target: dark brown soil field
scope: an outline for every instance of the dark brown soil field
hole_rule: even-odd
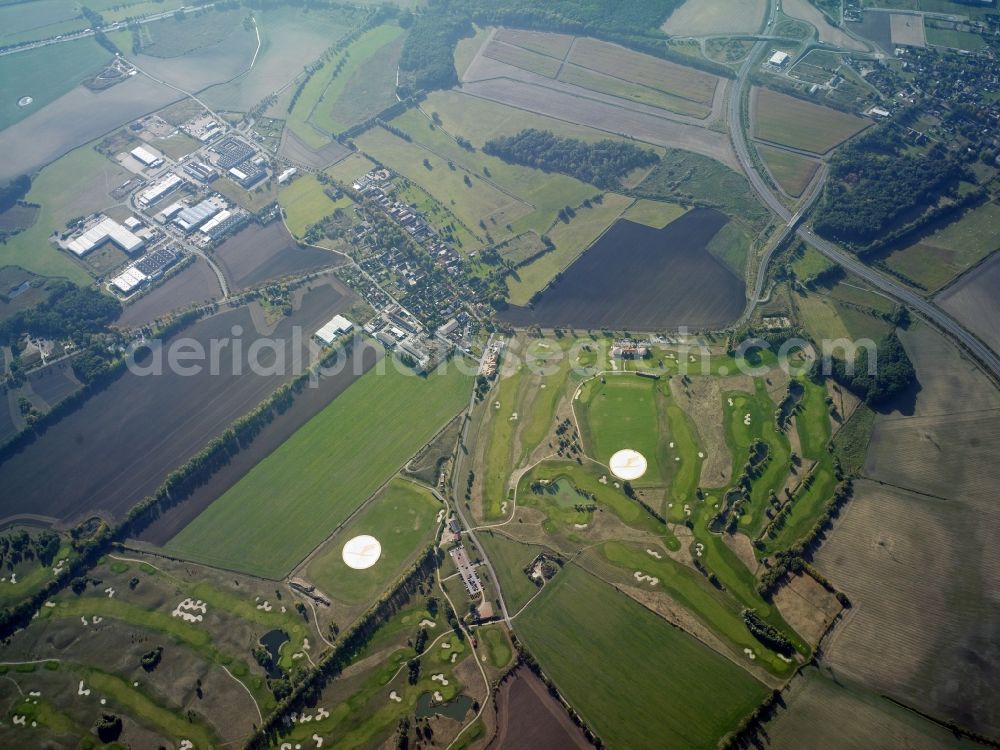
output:
[[[592,747],[578,727],[571,722],[563,706],[551,695],[538,677],[528,669],[521,668],[500,687],[496,697],[497,711],[497,733],[488,746],[486,750],[520,750],[524,748],[545,748],[549,750],[586,750]]]
[[[196,304],[218,300],[221,296],[221,291],[215,274],[203,259],[197,257],[193,263],[159,286],[125,307],[116,324],[122,327],[135,327],[149,324],[168,313],[186,308]]]
[[[80,384],[73,374],[72,366],[68,359],[34,372],[27,379],[30,389],[51,408],[78,389]]]
[[[208,353],[211,340],[233,339],[235,326],[241,326],[242,355],[237,361],[243,371],[233,367],[233,344],[222,347],[218,375],[202,360],[201,372],[188,376],[172,373],[165,352],[163,374],[143,376],[128,372],[54,425],[41,438],[0,464],[0,517],[26,512],[57,517],[69,523],[96,511],[113,518],[121,517],[134,503],[154,490],[168,473],[201,449],[203,445],[293,376],[293,326],[301,326],[302,338],[307,342],[314,331],[336,313],[346,311],[356,298],[338,282],[332,280],[304,294],[299,309],[266,334],[272,339],[285,342],[285,353],[279,356],[269,347],[259,351],[256,360],[263,367],[285,363],[284,375],[276,365],[268,373],[254,374],[248,364],[250,347],[259,338],[250,307],[227,310],[197,323],[163,346],[167,351],[180,337],[197,342]],[[309,364],[309,354],[304,353],[303,367]]]
[[[274,279],[340,264],[343,258],[335,253],[308,247],[300,247],[288,233],[281,222],[275,221],[265,227],[251,225],[226,241],[215,250],[214,256],[232,286],[236,289],[246,289]]]
[[[515,325],[524,326],[535,324],[545,327],[609,328],[640,330],[661,330],[684,325],[693,328],[718,328],[729,324],[739,316],[744,307],[745,285],[706,249],[707,244],[728,221],[725,215],[713,209],[693,209],[661,230],[620,219],[603,235],[546,290],[532,308],[512,306],[500,314],[503,319]]]
[[[296,398],[292,406],[263,429],[257,436],[249,448],[243,450],[225,467],[219,471],[190,497],[182,503],[167,510],[140,535],[139,541],[162,546],[261,461],[373,366],[385,354],[380,346],[356,347],[345,368],[335,375],[321,380],[318,387],[304,389]]]
[[[320,170],[326,168],[343,159],[351,153],[350,149],[336,141],[332,141],[319,149],[313,149],[304,142],[290,130],[286,128],[283,132],[279,149],[279,154],[284,158],[303,167]]]
[[[1000,353],[1000,302],[995,291],[1000,287],[1000,253],[995,253],[992,257],[969,271],[939,295],[936,300],[941,306],[981,339],[995,351]]]
[[[890,26],[890,12],[876,12],[866,11],[864,15],[864,20],[860,23],[851,23],[845,24],[849,30],[878,44],[882,49],[891,54],[893,49]]]

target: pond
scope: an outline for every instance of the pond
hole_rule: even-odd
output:
[[[473,699],[465,695],[459,695],[451,701],[434,704],[432,693],[426,692],[418,696],[415,712],[416,718],[429,718],[437,714],[459,721],[463,720],[473,704]]]
[[[263,635],[260,640],[261,645],[267,650],[271,658],[270,664],[267,668],[268,676],[272,678],[280,678],[283,674],[278,665],[281,647],[290,640],[289,636],[284,630],[276,629],[268,632]]]

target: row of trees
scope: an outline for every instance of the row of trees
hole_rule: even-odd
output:
[[[508,162],[532,167],[546,171],[561,172],[603,188],[613,188],[619,186],[621,178],[637,168],[649,166],[658,162],[655,152],[628,143],[606,139],[592,143],[571,138],[559,137],[549,130],[525,129],[514,135],[490,140],[484,146],[484,152]]]
[[[896,334],[892,332],[879,341],[874,351],[870,351],[868,347],[859,347],[852,362],[833,357],[831,375],[835,381],[849,389],[861,398],[870,406],[884,404],[910,387],[916,379],[916,373],[908,356]]]
[[[13,179],[6,185],[0,188],[0,214],[12,207],[26,196],[31,187],[31,178],[27,175],[22,175]]]

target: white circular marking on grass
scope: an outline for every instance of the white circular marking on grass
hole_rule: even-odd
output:
[[[644,475],[647,469],[647,462],[644,456],[640,453],[632,449],[623,449],[618,451],[611,457],[609,467],[612,473],[618,478],[627,481],[637,479]]]
[[[18,99],[17,106],[22,108],[28,106],[34,102],[33,97],[29,96],[23,96]]]
[[[349,540],[343,547],[342,556],[343,560],[348,567],[359,570],[370,568],[377,562],[381,554],[381,546],[378,540],[369,535],[360,535]]]

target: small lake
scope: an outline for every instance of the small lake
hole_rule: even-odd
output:
[[[280,678],[283,674],[277,665],[279,660],[281,647],[290,640],[289,636],[284,630],[276,629],[268,632],[263,635],[260,640],[261,645],[267,650],[271,658],[271,665],[267,670],[268,676],[272,678]]]
[[[474,700],[465,695],[460,695],[448,702],[434,704],[432,693],[426,692],[418,696],[415,712],[416,718],[429,718],[439,714],[458,721],[462,721],[472,706]]]

